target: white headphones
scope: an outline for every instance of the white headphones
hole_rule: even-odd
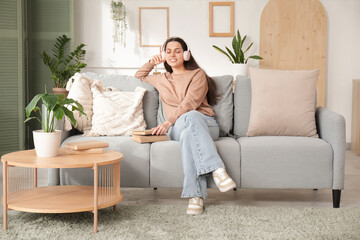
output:
[[[190,49],[188,45],[185,40],[182,41],[184,41],[187,48],[187,50],[183,52],[183,57],[184,61],[188,61],[190,60],[191,52],[190,54]],[[165,48],[165,43],[167,42],[166,40],[162,47],[161,54],[161,59],[164,60],[165,60],[165,53],[166,49]],[[172,37],[168,39],[176,38],[178,37]]]

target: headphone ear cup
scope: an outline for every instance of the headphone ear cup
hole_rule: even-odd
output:
[[[165,60],[165,51],[162,51],[161,54],[161,60]]]
[[[183,54],[184,61],[189,61],[190,59],[191,54],[190,51],[184,51],[184,56]]]

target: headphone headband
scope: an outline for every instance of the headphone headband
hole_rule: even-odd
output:
[[[178,38],[183,40],[187,48],[188,49],[183,51],[190,51],[190,50],[189,46],[185,40],[179,37],[175,36],[171,37],[170,37],[166,40],[162,46],[162,51],[163,51],[167,50],[165,48],[165,43],[168,43],[170,39],[173,39]]]

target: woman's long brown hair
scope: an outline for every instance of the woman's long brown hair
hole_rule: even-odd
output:
[[[216,104],[218,100],[218,96],[216,92],[216,87],[214,82],[212,78],[210,77],[205,73],[208,85],[207,100],[210,105],[216,105]],[[163,51],[165,51],[166,47],[169,42],[176,42],[180,43],[184,51],[188,50],[188,47],[184,40],[178,37],[172,37],[168,39],[167,39],[163,46]],[[194,70],[200,68],[196,61],[195,60],[192,54],[191,55],[189,61],[184,61],[184,65],[185,69],[190,70]],[[172,73],[173,71],[170,65],[169,66],[165,60],[164,65],[165,69],[169,72]]]

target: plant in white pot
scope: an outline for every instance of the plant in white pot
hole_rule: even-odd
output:
[[[66,115],[71,121],[74,126],[76,125],[76,119],[74,118],[73,111],[79,111],[80,115],[85,114],[82,105],[76,101],[72,99],[68,98],[63,94],[48,94],[45,89],[45,93],[36,95],[31,101],[26,108],[26,118],[25,123],[33,119],[37,119],[42,125],[42,130],[34,130],[33,133],[34,143],[37,156],[42,157],[53,157],[58,155],[58,151],[60,146],[61,136],[61,131],[56,129],[59,120],[60,120]],[[42,112],[39,106],[37,106],[40,99],[44,107],[45,112]],[[40,118],[37,116],[30,116],[32,112],[33,113],[39,112]]]
[[[248,70],[247,63],[250,58],[251,59],[261,60],[262,58],[261,57],[257,55],[253,55],[246,58],[245,53],[252,47],[253,43],[253,42],[247,47],[245,51],[242,50],[247,36],[245,35],[242,39],[238,29],[237,30],[237,34],[233,37],[232,44],[233,51],[232,51],[227,47],[225,46],[227,52],[223,50],[215,45],[213,45],[213,48],[226,55],[234,66],[234,70],[233,74],[234,76],[238,74],[242,75],[247,76],[247,68]]]

